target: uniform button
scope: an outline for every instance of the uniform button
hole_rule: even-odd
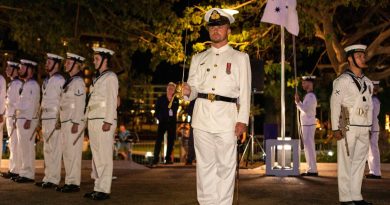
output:
[[[215,91],[215,88],[212,88],[212,91]]]
[[[214,79],[216,79],[216,76],[213,76]]]
[[[219,56],[218,52],[216,55],[217,56]]]
[[[211,70],[208,68],[205,70],[208,72]]]
[[[217,64],[214,64],[214,67],[217,67]]]

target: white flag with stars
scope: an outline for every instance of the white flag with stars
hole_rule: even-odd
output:
[[[292,34],[296,36],[298,36],[299,31],[298,16],[296,9],[296,0],[268,0],[266,6],[263,16],[261,20],[263,22],[265,22],[280,25],[284,27]]]

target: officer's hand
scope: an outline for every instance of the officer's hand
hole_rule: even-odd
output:
[[[73,124],[71,129],[71,133],[74,134],[76,134],[78,131],[78,125],[80,124],[74,123]]]
[[[23,129],[27,129],[25,130],[30,129],[31,124],[31,120],[26,120],[23,127],[25,128]]]
[[[340,130],[336,130],[338,131],[333,131],[333,134],[334,138],[338,139],[336,140],[341,140],[343,138],[342,134]]]
[[[183,95],[187,96],[188,97],[189,97],[191,93],[191,89],[189,85],[185,82],[184,82],[182,86]]]
[[[298,103],[300,102],[300,98],[298,93],[295,93],[295,97],[294,95],[295,99],[295,102]]]
[[[240,136],[246,131],[247,127],[245,123],[237,122],[235,128],[235,137],[236,135],[239,140],[240,138]]]
[[[0,115],[0,123],[3,123],[4,119],[4,116],[2,115]]]
[[[106,122],[104,122],[102,126],[103,133],[104,132],[106,132],[110,130],[111,124]]]

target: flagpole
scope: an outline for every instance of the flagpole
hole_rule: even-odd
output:
[[[285,41],[284,28],[285,27],[281,26],[281,134],[282,140],[285,140]]]
[[[285,139],[285,41],[284,28],[285,27],[281,26],[281,137],[283,142]],[[285,152],[285,147],[286,146],[282,145],[282,168],[284,168],[286,164],[285,159],[286,159]]]

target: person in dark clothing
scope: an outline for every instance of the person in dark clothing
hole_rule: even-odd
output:
[[[194,138],[193,133],[193,129],[191,126],[190,131],[189,139],[188,143],[188,154],[187,156],[186,165],[192,165],[192,163],[195,158]],[[187,108],[187,112],[190,117],[191,115],[191,120],[192,118],[193,110],[194,108],[195,100],[192,100]]]
[[[158,135],[155,143],[154,154],[154,158],[152,164],[152,166],[157,164],[159,161],[159,156],[161,148],[161,143],[163,140],[165,132],[168,132],[168,136],[167,143],[168,143],[165,158],[165,164],[173,164],[171,157],[172,151],[173,151],[174,141],[176,137],[176,117],[179,104],[177,99],[174,99],[174,93],[177,85],[171,82],[167,86],[167,95],[159,97],[155,105],[155,113],[158,120]],[[173,100],[171,108],[168,108],[169,104]]]

